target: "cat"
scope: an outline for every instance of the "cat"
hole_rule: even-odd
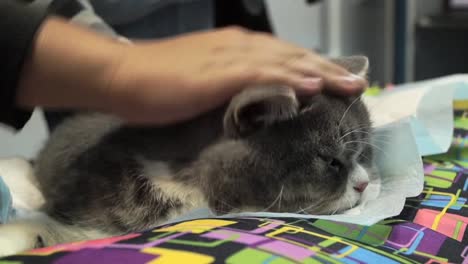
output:
[[[43,210],[28,218],[16,220],[0,227],[0,255],[7,255],[34,248],[87,239],[94,239],[148,229],[197,208],[208,207],[217,214],[245,211],[296,212],[311,214],[332,214],[345,211],[359,204],[370,181],[377,176],[374,166],[371,144],[372,129],[368,111],[359,97],[341,97],[325,93],[313,96],[299,96],[289,87],[272,86],[247,88],[231,99],[227,105],[185,122],[161,127],[129,127],[116,117],[97,113],[82,113],[65,121],[53,133],[35,162],[35,176],[46,201]],[[367,57],[353,56],[333,60],[353,73],[365,77],[368,67]]]

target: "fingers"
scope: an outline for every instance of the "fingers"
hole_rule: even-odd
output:
[[[289,63],[288,67],[294,71],[298,72],[306,76],[322,78],[324,87],[328,90],[340,95],[353,95],[362,92],[367,86],[367,81],[361,77],[350,73],[338,66],[338,69],[333,69],[334,65],[330,66],[331,62],[326,61],[322,58],[316,59],[311,59],[306,58]]]
[[[259,71],[259,74],[253,78],[254,82],[259,85],[282,84],[292,87],[296,89],[298,93],[303,94],[316,94],[322,91],[323,84],[323,80],[320,78],[305,78],[301,75],[296,73],[273,67],[265,68]]]
[[[216,74],[212,71],[209,77],[216,77],[212,80],[217,80],[216,75],[224,75],[223,80],[229,83],[233,89],[242,89],[243,87],[255,85],[285,85],[293,88],[300,94],[306,94],[311,95],[320,93],[323,87],[323,80],[320,78],[306,77],[294,71],[289,71],[282,67],[277,67],[273,65],[260,67],[255,65],[248,67],[240,65],[225,68]],[[233,91],[234,93],[238,91]]]
[[[298,47],[286,42],[275,38],[270,35],[262,33],[251,33],[254,43],[257,47],[256,51],[258,56],[262,55],[270,58],[265,58],[266,63],[275,65],[284,71],[278,70],[274,72],[283,72],[283,74],[288,74],[302,75],[303,77],[318,78],[322,80],[322,84],[327,90],[340,95],[352,95],[360,93],[367,87],[368,83],[364,78],[350,73],[342,67],[330,61],[311,51]],[[304,88],[311,81],[305,80],[297,81],[298,78],[293,78],[296,80],[288,83],[296,83],[294,87],[300,90]],[[304,91],[307,92],[306,88]]]
[[[347,76],[343,76],[336,78],[332,78],[327,80],[328,85],[327,86],[327,90],[340,95],[354,95],[362,93],[368,86],[368,82],[361,77],[356,75],[351,74]]]

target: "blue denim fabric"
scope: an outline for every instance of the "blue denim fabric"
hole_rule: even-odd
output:
[[[5,183],[0,176],[0,224],[6,223],[8,220],[12,213],[12,200],[10,192],[8,188]]]

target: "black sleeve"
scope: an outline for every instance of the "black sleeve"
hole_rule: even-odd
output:
[[[25,58],[28,56],[37,31],[45,17],[47,12],[47,6],[24,4],[18,1],[12,0],[1,0],[0,3],[0,121],[13,127],[19,129],[29,120],[32,111],[25,111],[18,109],[15,105],[16,90],[19,78]]]

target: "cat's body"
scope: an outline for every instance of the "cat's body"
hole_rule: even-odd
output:
[[[162,127],[128,127],[114,117],[95,113],[81,114],[66,121],[54,132],[36,162],[36,178],[46,199],[45,214],[0,227],[0,254],[8,254],[40,246],[127,233],[147,229],[193,209],[207,206],[219,214],[236,211],[256,211],[303,212],[313,214],[330,214],[347,210],[358,203],[368,182],[374,177],[373,171],[372,150],[370,146],[371,127],[367,110],[358,98],[340,98],[329,94],[299,99],[291,89],[280,87],[259,87],[246,90],[232,99],[230,104],[183,123]],[[343,64],[356,73],[367,67],[367,59],[353,58]]]

